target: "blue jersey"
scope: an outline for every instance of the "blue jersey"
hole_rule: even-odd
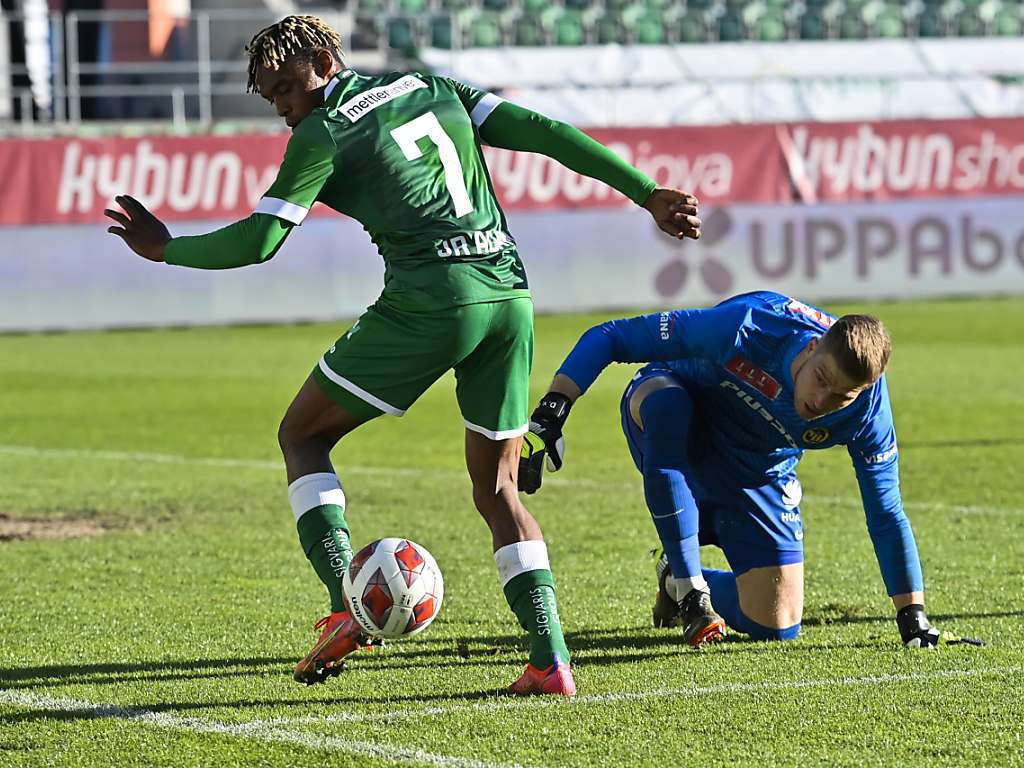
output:
[[[719,461],[745,487],[757,487],[791,473],[805,450],[845,445],[853,461],[870,532],[890,595],[923,589],[917,550],[900,496],[896,437],[884,375],[847,407],[808,422],[795,413],[792,362],[813,338],[822,336],[836,318],[820,310],[777,293],[761,292],[736,296],[711,309],[673,311],[604,323],[586,332],[559,370],[585,391],[610,362],[639,363],[660,362],[681,378],[693,400],[702,430],[694,446],[696,461]]]

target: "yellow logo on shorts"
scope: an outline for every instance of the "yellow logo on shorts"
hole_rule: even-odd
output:
[[[803,441],[808,444],[820,444],[827,440],[830,434],[827,428],[821,427],[816,427],[807,430],[802,437]]]

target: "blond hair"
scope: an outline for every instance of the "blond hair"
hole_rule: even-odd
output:
[[[245,49],[248,57],[248,77],[247,92],[260,93],[255,74],[259,66],[274,70],[280,69],[287,61],[295,59],[312,61],[319,51],[326,50],[341,64],[343,57],[340,37],[336,31],[318,18],[310,15],[292,15],[258,32]]]
[[[842,372],[852,380],[867,385],[872,384],[880,378],[887,368],[891,354],[891,339],[881,321],[876,317],[869,315],[851,314],[840,317],[822,337],[817,351],[831,354]]]

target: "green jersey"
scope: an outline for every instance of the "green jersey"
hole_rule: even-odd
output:
[[[384,299],[396,308],[416,311],[448,308],[529,295],[525,273],[494,192],[480,149],[481,139],[493,147],[545,154],[578,173],[602,180],[641,206],[658,185],[612,152],[572,127],[446,78],[407,73],[366,78],[346,69],[325,88],[325,103],[296,126],[276,181],[250,217],[206,235],[176,237],[165,246],[164,256],[167,263],[205,269],[228,269],[267,261],[278,252],[292,228],[302,222],[315,200],[361,221],[376,244],[386,264]]]
[[[256,213],[267,213],[298,225],[316,200],[363,223],[386,263],[383,298],[398,309],[431,310],[529,295],[526,275],[494,193],[481,150],[477,128],[501,99],[442,77],[404,73],[367,77],[346,69],[328,87],[324,104],[298,125],[289,141],[277,179],[256,208]]]

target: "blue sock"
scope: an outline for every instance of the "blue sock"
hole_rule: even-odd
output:
[[[698,533],[699,515],[696,503],[685,476],[689,468],[686,446],[693,406],[689,394],[683,389],[676,386],[650,392],[641,404],[640,415],[644,425],[643,440],[643,475],[645,496],[649,510],[674,576],[678,578],[692,578],[701,576],[700,555]]]
[[[709,586],[713,608],[725,621],[730,628],[747,634],[754,640],[791,640],[796,638],[801,626],[801,622],[783,629],[766,627],[752,620],[743,613],[740,607],[735,575],[730,571],[703,568],[703,574]]]

